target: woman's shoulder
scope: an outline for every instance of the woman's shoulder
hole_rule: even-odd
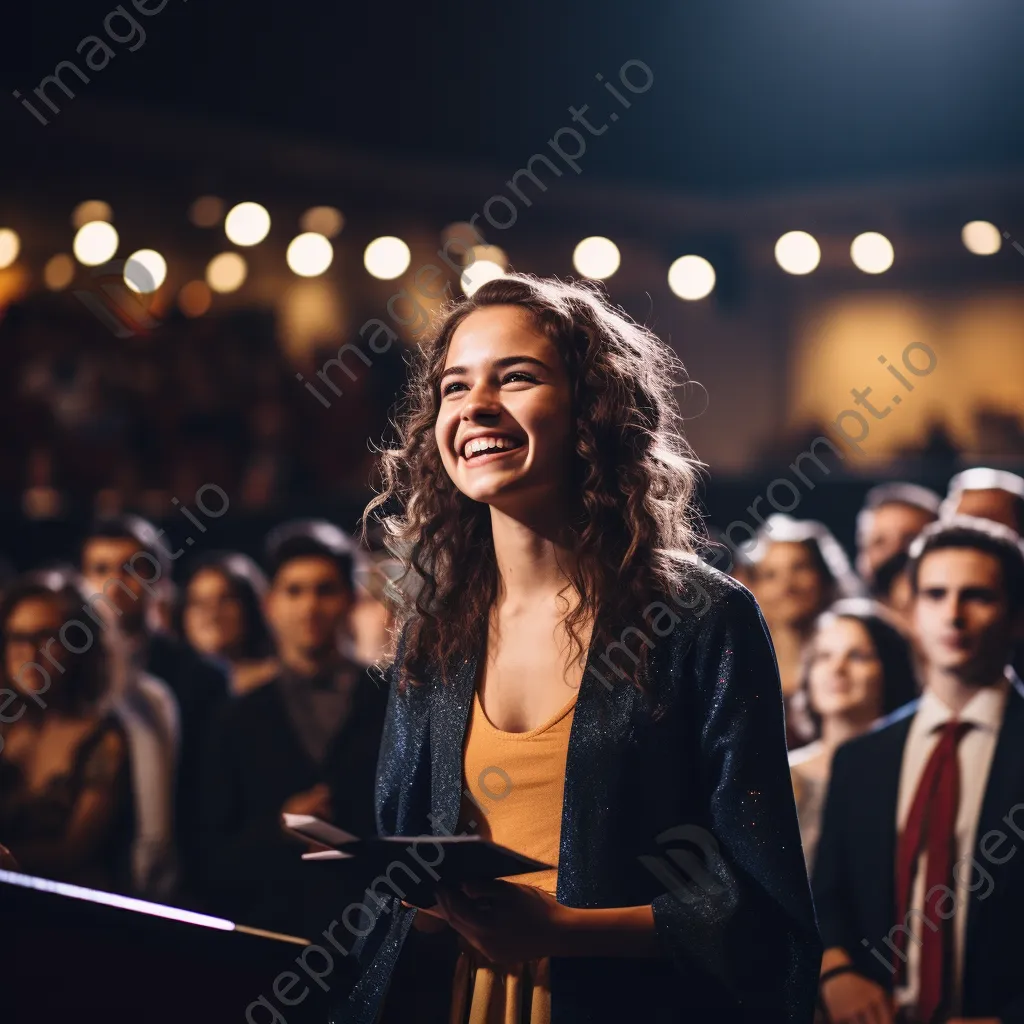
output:
[[[676,630],[684,642],[690,643],[697,637],[714,632],[725,623],[759,624],[760,610],[752,593],[738,581],[694,556],[680,555],[674,557],[674,582],[655,597],[644,612],[646,618],[667,612],[680,621]]]

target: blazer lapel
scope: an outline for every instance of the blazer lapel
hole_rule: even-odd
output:
[[[439,835],[453,834],[458,823],[463,785],[463,748],[475,686],[474,687],[483,640],[478,642],[476,654],[466,659],[454,673],[450,682],[446,686],[439,679],[432,681],[432,704],[430,716],[431,803],[433,833]]]
[[[622,759],[609,753],[615,741],[628,731],[638,694],[635,684],[619,679],[607,666],[598,664],[595,628],[592,637],[570,731],[564,781],[556,897],[564,906],[595,906],[596,890],[610,869],[611,845],[608,840],[610,810],[621,797],[617,792],[617,775]]]
[[[976,864],[989,864],[988,870],[995,876],[994,884],[998,889],[1001,868],[982,855],[980,845],[983,838],[990,830],[1004,830],[1003,817],[1019,799],[1024,781],[1024,744],[1021,740],[1024,735],[1024,684],[1014,675],[1007,698],[1003,722],[1000,729],[979,816],[972,855]],[[985,915],[983,901],[988,892],[981,886],[969,894],[965,949],[969,951],[975,948],[973,941],[980,921]],[[965,981],[968,976],[965,964]]]

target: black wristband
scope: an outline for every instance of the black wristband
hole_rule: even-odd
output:
[[[825,982],[837,976],[847,973],[855,973],[857,968],[851,963],[846,963],[832,968],[822,973],[819,978],[819,989],[823,986]]]

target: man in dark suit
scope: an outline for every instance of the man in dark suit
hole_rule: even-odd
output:
[[[1024,911],[1024,685],[1007,665],[1024,620],[1024,549],[1012,530],[980,519],[959,516],[927,527],[910,548],[914,632],[923,663],[923,697],[890,716],[871,732],[841,747],[835,755],[812,885],[824,948],[820,995],[833,1023],[852,1022],[1024,1021],[1024,947],[1020,937]]]
[[[282,813],[310,814],[328,820],[357,835],[375,834],[373,795],[376,763],[388,695],[383,683],[355,659],[349,620],[354,603],[354,544],[340,529],[324,521],[301,521],[280,526],[268,539],[268,574],[271,584],[265,607],[284,669],[277,678],[227,704],[210,736],[204,779],[204,810],[207,891],[210,908],[246,924],[301,935],[323,926],[341,890],[344,864],[302,862],[303,843],[283,829]]]

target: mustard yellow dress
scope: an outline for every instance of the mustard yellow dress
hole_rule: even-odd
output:
[[[576,697],[547,722],[528,732],[512,733],[496,729],[487,718],[477,693],[474,700],[464,747],[464,784],[472,798],[463,793],[459,828],[556,867],[513,877],[508,881],[532,885],[554,895],[556,888],[566,759]],[[550,979],[548,958],[512,965],[493,965],[463,942],[455,971],[450,1022],[459,1024],[550,1024]]]

